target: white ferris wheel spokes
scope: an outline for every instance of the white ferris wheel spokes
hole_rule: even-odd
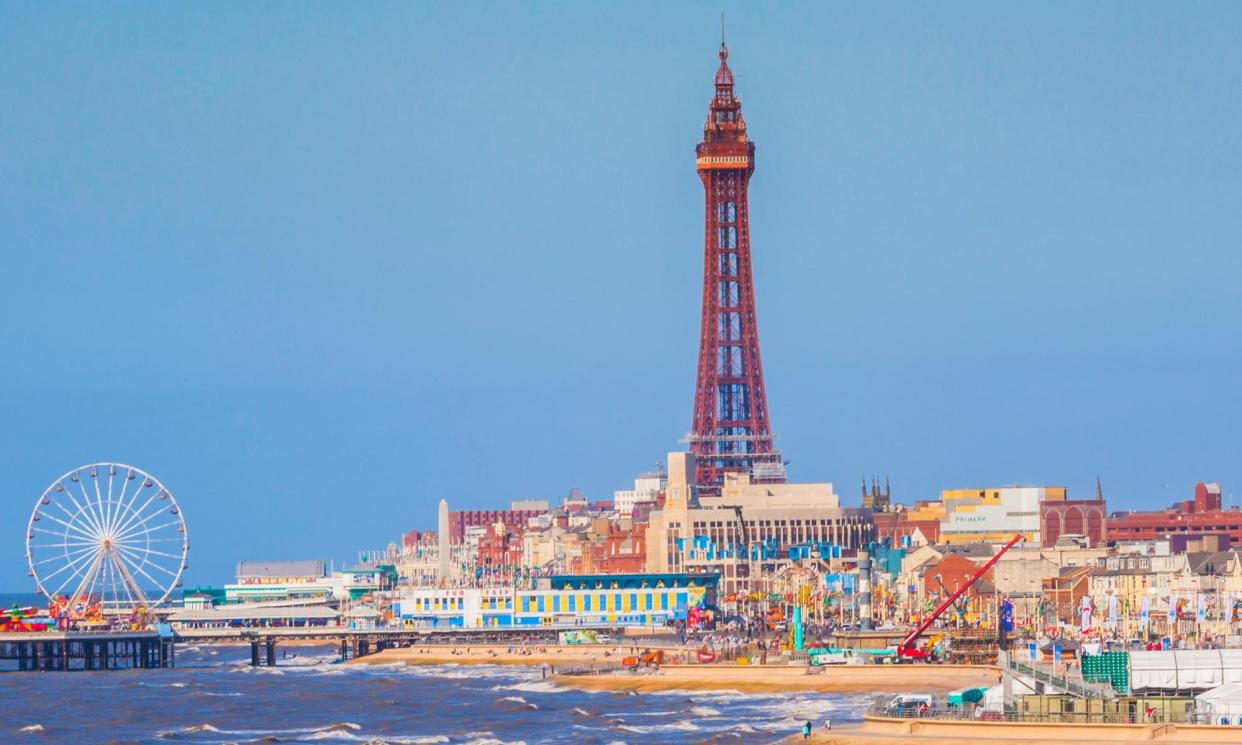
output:
[[[41,495],[32,512],[26,538],[28,567],[38,592],[51,599],[67,598],[63,605],[69,615],[83,615],[82,609],[93,605],[99,612],[146,608],[163,603],[181,583],[181,575],[187,567],[188,536],[182,510],[166,487],[151,475],[133,466],[115,463],[97,463],[73,469],[56,480]]]

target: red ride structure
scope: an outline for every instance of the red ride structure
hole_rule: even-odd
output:
[[[943,602],[909,634],[897,645],[897,652],[899,657],[907,657],[913,659],[924,659],[928,657],[928,653],[916,646],[917,640],[934,622],[941,615],[979,579],[1013,546],[1024,538],[1024,534],[1017,534],[971,576],[968,580]]]
[[[775,450],[768,412],[757,331],[749,236],[748,183],[754,168],[754,143],[749,140],[740,102],[734,95],[734,79],[727,62],[728,50],[722,38],[714,92],[702,140],[696,148],[696,168],[705,189],[705,255],[700,344],[690,451],[696,456],[696,482],[704,493],[717,493],[727,471],[750,472],[755,482],[784,482],[784,467],[779,453]]]

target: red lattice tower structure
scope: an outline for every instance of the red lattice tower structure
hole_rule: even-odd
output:
[[[749,234],[748,205],[748,183],[754,168],[754,143],[749,140],[739,98],[735,98],[733,76],[727,64],[728,50],[722,39],[719,65],[703,139],[696,148],[696,168],[705,189],[705,260],[700,344],[692,431],[690,435],[691,452],[696,456],[696,482],[704,493],[716,493],[727,471],[749,471],[756,482],[783,482],[785,470],[779,453],[775,450],[768,412],[756,321]]]

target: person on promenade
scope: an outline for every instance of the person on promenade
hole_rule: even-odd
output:
[[[812,730],[812,724],[810,720],[807,720],[802,729],[803,739],[806,740],[810,738]]]

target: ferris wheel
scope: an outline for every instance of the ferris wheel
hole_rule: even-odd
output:
[[[30,575],[39,591],[71,617],[81,617],[89,607],[99,614],[149,608],[164,602],[181,583],[182,574],[187,567],[188,537],[184,517],[175,499],[164,485],[145,471],[125,464],[103,462],[79,467],[60,476],[41,494],[32,512],[26,535],[26,553]]]

